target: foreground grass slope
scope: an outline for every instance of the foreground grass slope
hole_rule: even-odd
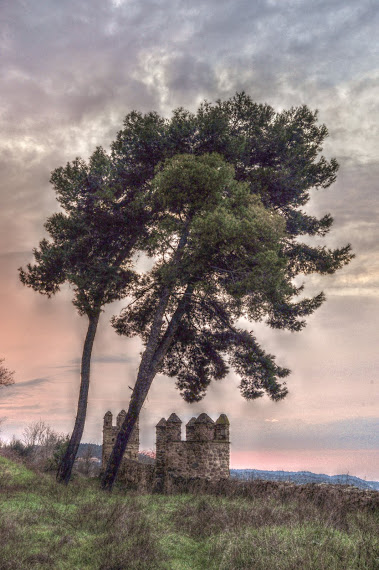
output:
[[[267,482],[254,482],[240,485],[233,482],[206,490],[167,496],[159,495],[141,495],[118,488],[112,495],[99,491],[97,480],[78,479],[67,487],[59,486],[51,476],[33,473],[21,465],[0,457],[0,558],[2,570],[38,568],[43,569],[117,570],[124,569],[228,569],[254,570],[279,569],[379,569],[379,494],[324,486],[309,486],[302,488]]]

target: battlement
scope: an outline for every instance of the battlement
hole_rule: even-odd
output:
[[[168,477],[199,478],[211,480],[217,480],[229,477],[229,460],[230,456],[229,423],[227,416],[222,413],[215,423],[207,414],[203,413],[196,418],[192,417],[186,425],[186,440],[182,441],[181,436],[181,421],[174,412],[168,419],[162,418],[156,426],[156,476],[160,483],[163,487]]]
[[[173,412],[167,420],[163,417],[156,426],[156,456],[155,471],[156,489],[164,489],[170,480],[177,478],[198,478],[210,480],[218,480],[229,477],[230,450],[229,431],[229,420],[225,414],[221,414],[215,422],[204,412],[197,417],[192,417],[186,425],[186,439],[182,441],[181,434],[182,420]],[[113,417],[110,411],[105,414],[103,426],[103,448],[102,467],[105,468],[117,437],[120,428],[127,414],[123,409],[117,416],[116,425],[113,425]],[[137,420],[123,457],[122,471],[130,471],[131,467],[127,460],[138,461],[139,441],[139,424]]]
[[[186,425],[186,441],[229,441],[229,420],[225,414],[221,414],[215,423],[206,413],[202,413],[197,417],[192,417]],[[168,419],[162,418],[158,423],[156,427],[157,435],[161,441],[163,437],[166,442],[171,441],[181,441],[181,426],[182,422],[174,412]]]

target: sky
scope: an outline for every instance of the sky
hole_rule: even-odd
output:
[[[351,242],[356,258],[334,276],[307,276],[304,289],[310,296],[323,290],[328,300],[308,321],[306,329],[299,333],[271,330],[261,323],[250,325],[265,350],[276,355],[278,364],[293,370],[288,380],[289,396],[276,404],[266,397],[247,403],[238,390],[239,379],[233,372],[210,388],[204,401],[190,405],[182,400],[172,379],[157,375],[141,414],[141,449],[154,449],[156,422],[175,411],[185,424],[191,417],[205,411],[214,419],[226,412],[231,424],[231,466],[264,469],[306,470],[329,474],[346,473],[379,481],[379,355],[378,351],[379,271],[378,183],[379,175],[379,60],[377,36],[379,4],[374,0],[190,0],[0,0],[0,197],[0,356],[15,373],[15,386],[0,389],[1,438],[21,437],[27,424],[42,419],[59,432],[71,432],[76,412],[82,346],[87,322],[76,314],[68,287],[49,300],[19,283],[17,268],[32,261],[32,250],[45,235],[44,220],[59,208],[49,179],[52,170],[80,156],[86,159],[99,144],[108,150],[127,113],[134,109],[144,112],[154,110],[167,117],[180,105],[194,112],[202,100],[228,99],[237,92],[246,91],[255,101],[272,105],[277,111],[304,104],[319,111],[319,121],[326,124],[330,133],[322,151],[327,158],[335,157],[341,166],[336,182],[327,190],[314,191],[306,211],[319,217],[330,211],[336,222],[324,242],[331,248]],[[124,306],[122,301],[109,305],[102,315],[94,349],[87,420],[83,441],[101,443],[102,419],[108,408],[114,415],[127,406],[138,367],[142,346],[138,339],[126,339],[116,335],[108,322]]]

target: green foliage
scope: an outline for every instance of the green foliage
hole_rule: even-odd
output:
[[[24,443],[20,440],[14,437],[13,437],[9,444],[5,448],[11,452],[11,454],[12,454],[21,458],[27,458],[31,456],[33,451],[33,446]]]
[[[20,271],[21,282],[48,296],[56,293],[64,282],[69,282],[74,291],[74,303],[81,314],[96,315],[104,304],[128,295],[132,297],[131,303],[113,323],[119,334],[142,336],[150,361],[144,360],[145,382],[159,371],[177,378],[177,384],[186,401],[197,401],[203,397],[210,382],[225,377],[231,365],[241,377],[241,392],[245,398],[254,399],[266,393],[275,401],[287,395],[284,379],[290,372],[276,365],[274,356],[265,353],[252,333],[238,327],[240,320],[264,321],[272,328],[299,331],[305,326],[306,320],[324,301],[323,292],[310,299],[303,297],[303,287],[294,286],[294,277],[311,273],[332,274],[352,259],[350,245],[335,249],[301,242],[301,236],[326,236],[334,221],[328,213],[319,219],[303,211],[312,190],[325,189],[335,181],[338,165],[335,159],[328,160],[320,153],[328,132],[325,125],[317,125],[317,114],[304,105],[277,113],[268,105],[257,104],[243,92],[225,101],[203,102],[195,115],[179,107],[168,120],[151,111],[144,115],[135,111],[127,115],[109,155],[99,146],[87,163],[79,158],[53,172],[51,179],[63,212],[51,216],[45,226],[52,240],[43,240],[34,252],[36,263]],[[141,250],[155,259],[154,269],[140,276],[133,269],[132,254]]]
[[[66,167],[59,167],[52,172],[50,180],[56,193],[58,201],[64,210],[69,214],[75,214],[79,211],[85,210],[90,211],[93,206],[98,207],[110,200],[115,196],[112,190],[112,182],[113,178],[111,161],[107,154],[101,147],[97,147],[87,163],[82,158],[77,158],[71,163],[67,163]]]
[[[198,157],[188,154],[175,155],[171,158],[164,161],[153,180],[152,186],[155,191],[154,195],[159,212],[167,211],[173,214],[190,217],[197,215],[204,211],[208,211],[219,204],[222,198],[221,189],[227,190],[229,186],[234,185],[234,169],[226,164],[217,153],[205,154]]]
[[[136,274],[131,268],[131,258],[138,240],[146,231],[144,213],[145,209],[140,199],[135,200],[133,190],[124,193],[122,201],[117,200],[118,183],[112,161],[100,146],[94,152],[87,163],[79,158],[52,172],[51,181],[63,211],[50,216],[45,225],[51,239],[44,239],[34,251],[35,263],[19,269],[20,278],[22,283],[49,297],[58,292],[63,283],[68,283],[74,291],[73,302],[80,315],[86,315],[89,320],[87,335],[83,347],[80,390],[76,420],[70,443],[61,461],[61,465],[57,475],[63,482],[68,483],[84,427],[90,377],[90,365],[92,349],[100,313],[103,306],[125,296],[136,278]]]
[[[112,163],[103,149],[98,148],[90,158],[88,164],[78,158],[53,172],[51,178],[58,200],[65,212],[56,213],[49,217],[44,225],[52,240],[43,239],[34,251],[35,265],[28,264],[26,271],[20,268],[20,279],[24,284],[49,297],[57,293],[63,283],[68,282],[74,291],[73,302],[80,314],[95,315],[103,305],[124,297],[134,278],[134,273],[130,267],[130,259],[135,241],[136,224],[131,211],[114,202],[114,192],[112,184]]]
[[[45,471],[56,471],[58,468],[67,450],[70,440],[68,435],[59,439],[56,443],[51,457],[47,459],[45,467]]]
[[[252,334],[237,327],[238,320],[242,318],[252,321],[263,320],[273,328],[300,331],[305,325],[305,319],[321,305],[325,298],[323,292],[312,298],[295,299],[303,294],[303,286],[296,287],[293,280],[297,275],[315,272],[323,274],[333,273],[352,259],[350,245],[334,250],[302,243],[299,236],[326,236],[334,219],[327,213],[319,220],[300,209],[308,202],[311,190],[326,188],[334,182],[338,168],[335,159],[328,161],[321,154],[323,141],[328,134],[325,125],[317,125],[317,114],[304,106],[277,113],[269,105],[257,105],[243,92],[226,101],[204,102],[194,115],[183,109],[175,110],[171,119],[160,118],[156,113],[128,115],[112,147],[112,155],[124,184],[148,191],[152,201],[152,225],[148,238],[141,247],[158,261],[150,273],[141,278],[135,288],[133,302],[112,322],[119,334],[140,335],[147,345],[154,316],[161,305],[163,291],[171,290],[156,354],[162,354],[166,338],[173,338],[163,358],[156,356],[159,371],[177,378],[177,385],[186,401],[196,401],[203,397],[210,382],[224,377],[231,365],[241,377],[241,392],[246,399],[257,398],[266,393],[275,401],[287,395],[285,383],[279,381],[290,372],[276,365],[273,356],[265,353]]]
[[[338,165],[334,158],[328,162],[323,156],[319,157],[323,143],[328,134],[326,125],[317,125],[317,113],[304,106],[277,113],[268,105],[256,104],[246,93],[239,93],[230,99],[212,104],[208,102],[201,104],[195,116],[182,108],[174,111],[171,119],[164,119],[155,113],[142,114],[133,111],[125,118],[124,129],[119,132],[112,146],[112,156],[117,166],[118,175],[127,187],[141,188],[148,185],[155,175],[157,167],[162,168],[166,159],[179,154],[191,154],[199,156],[209,153],[217,153],[235,168],[235,178],[248,184],[251,193],[259,195],[265,205],[281,212],[286,219],[288,238],[293,242],[293,237],[306,234],[323,236],[329,231],[333,220],[328,213],[319,220],[305,213],[299,208],[308,202],[311,190],[326,188],[335,181]],[[349,260],[349,250],[340,258],[340,266]]]

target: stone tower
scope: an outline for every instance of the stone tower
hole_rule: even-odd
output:
[[[174,412],[168,419],[162,418],[156,426],[156,474],[158,487],[164,485],[168,477],[199,478],[210,480],[218,480],[229,477],[230,446],[229,433],[229,421],[226,415],[222,413],[215,423],[206,413],[200,414],[198,418],[192,417],[186,425],[186,441],[181,441],[181,421]]]
[[[102,467],[104,470],[106,466],[120,428],[126,416],[126,410],[121,410],[117,417],[115,426],[112,425],[112,421],[113,417],[110,411],[106,412],[104,417],[103,430],[102,463]],[[124,455],[126,459],[138,460],[139,442],[139,420],[137,417],[137,420],[126,448]]]

